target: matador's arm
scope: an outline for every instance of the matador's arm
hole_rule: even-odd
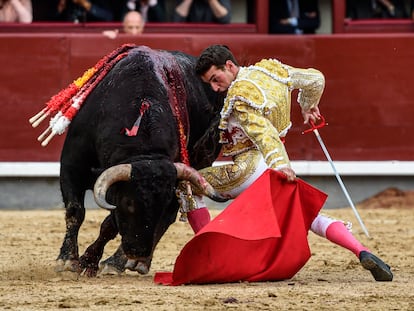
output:
[[[233,114],[238,120],[245,133],[254,143],[262,154],[267,165],[271,168],[278,170],[286,167],[290,167],[289,159],[283,143],[280,139],[278,131],[264,115],[258,110],[249,106],[245,103],[240,101],[236,101],[233,108]]]
[[[317,108],[325,86],[325,80],[324,76],[321,72],[317,70],[312,68],[306,69],[301,69],[287,66],[290,78],[290,89],[299,89],[298,101],[303,111],[308,111],[316,106]]]

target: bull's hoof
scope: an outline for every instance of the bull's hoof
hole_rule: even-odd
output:
[[[100,262],[99,265],[100,274],[112,274],[112,275],[116,274],[120,274],[125,271],[125,265],[127,261],[127,260],[126,256],[125,256],[119,252],[110,257],[105,260]]]
[[[101,265],[100,266],[100,270],[99,274],[100,276],[105,275],[118,275],[122,274],[124,270],[123,269],[121,270],[114,266],[106,263]]]
[[[98,260],[94,260],[94,256],[90,256],[88,257],[85,252],[85,255],[82,255],[79,260],[80,266],[82,270],[83,272],[84,270],[84,275],[88,277],[96,277],[98,272]]]
[[[148,274],[149,270],[149,266],[146,263],[140,262],[139,261],[135,268],[137,272],[143,275]]]
[[[61,259],[59,259],[56,261],[55,272],[63,272],[64,270],[64,261]]]
[[[136,271],[141,274],[143,275],[148,274],[150,268],[148,264],[144,262],[135,260],[128,260],[126,264],[125,263],[125,268],[132,271]]]
[[[85,276],[90,278],[98,276],[97,275],[97,271],[98,273],[97,269],[91,268],[86,268],[84,272],[84,274]]]
[[[79,274],[82,272],[82,269],[80,265],[78,260],[67,260],[65,261],[61,259],[59,259],[56,261],[55,272],[67,272],[65,271],[73,272]]]
[[[132,270],[130,271],[135,271],[135,268],[138,262],[139,261],[135,260],[128,259],[125,265],[125,269]]]

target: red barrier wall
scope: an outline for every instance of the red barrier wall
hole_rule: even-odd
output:
[[[0,161],[58,161],[64,137],[54,138],[45,149],[35,140],[47,125],[45,121],[36,129],[31,128],[28,119],[43,108],[48,99],[91,67],[105,54],[124,43],[131,42],[161,49],[176,49],[195,55],[208,45],[221,42],[230,46],[241,62],[247,64],[265,57],[273,57],[294,66],[303,67],[316,67],[326,75],[326,88],[320,107],[329,124],[320,132],[334,160],[414,160],[414,124],[412,120],[414,115],[412,78],[411,73],[414,67],[414,35],[408,34],[301,36],[283,36],[248,34],[145,34],[137,38],[121,36],[113,41],[99,34],[37,33],[0,33],[0,115],[1,121],[0,144]],[[287,138],[288,152],[293,160],[326,160],[313,135],[300,135],[304,128],[298,107],[294,107],[292,113],[293,127]]]

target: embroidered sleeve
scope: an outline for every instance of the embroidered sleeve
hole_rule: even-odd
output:
[[[290,165],[289,159],[284,146],[279,137],[279,134],[276,129],[266,117],[265,118],[260,110],[251,107],[240,101],[235,101],[233,108],[233,115],[236,117],[246,134],[257,147],[263,155],[264,159],[268,166],[274,169],[280,169],[284,167],[289,167]]]
[[[289,73],[291,80],[291,89],[299,89],[298,100],[302,110],[308,110],[318,105],[324,89],[325,83],[324,75],[319,71],[315,69],[311,68],[307,69],[301,69],[292,67],[288,67]]]

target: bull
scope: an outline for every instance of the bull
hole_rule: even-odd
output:
[[[144,274],[149,271],[154,249],[166,230],[176,219],[179,207],[175,191],[179,180],[188,180],[203,193],[217,201],[225,201],[196,171],[211,164],[219,154],[217,126],[219,114],[223,101],[221,95],[215,93],[194,74],[195,58],[182,52],[154,50],[144,46],[126,45],[103,62],[81,82],[75,82],[78,91],[58,98],[70,97],[71,106],[67,111],[74,107],[78,110],[71,118],[67,117],[68,128],[60,159],[60,184],[65,210],[66,231],[57,260],[56,270],[60,271],[67,270],[92,276],[97,275],[105,244],[120,233],[122,246],[104,263],[114,266],[117,271],[128,267]],[[79,258],[78,243],[78,234],[85,217],[84,197],[87,189],[93,189],[96,203],[111,212],[102,223],[98,239]],[[60,131],[54,128],[59,121],[52,119],[47,141]],[[42,115],[49,115],[46,108]],[[44,140],[45,133],[38,138]]]

